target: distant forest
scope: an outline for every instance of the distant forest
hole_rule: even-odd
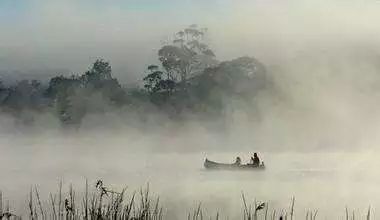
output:
[[[254,58],[248,57],[241,57],[228,61],[218,61],[214,52],[204,40],[207,30],[194,25],[176,33],[174,38],[163,45],[158,51],[158,63],[147,66],[143,76],[143,84],[134,88],[127,88],[120,84],[118,80],[112,76],[111,63],[102,59],[97,59],[86,72],[69,76],[58,75],[51,78],[46,84],[36,80],[21,80],[11,85],[6,85],[0,81],[0,109],[2,113],[12,116],[26,124],[33,124],[33,114],[44,113],[53,114],[63,126],[79,126],[86,114],[101,114],[115,109],[137,112],[142,118],[151,112],[158,112],[166,115],[174,120],[179,119],[185,114],[204,114],[211,118],[217,118],[223,115],[225,104],[228,99],[240,100],[244,102],[251,102],[253,96],[267,85],[267,79],[264,66]]]

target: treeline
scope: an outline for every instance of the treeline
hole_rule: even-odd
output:
[[[248,57],[242,57],[229,61],[218,62],[214,53],[204,40],[207,30],[193,25],[176,33],[174,38],[164,44],[158,52],[158,64],[148,66],[143,77],[144,84],[135,88],[124,88],[117,79],[112,76],[112,69],[110,63],[102,59],[96,60],[88,70],[82,74],[67,76],[60,75],[50,79],[48,84],[44,84],[36,80],[22,80],[10,86],[6,86],[0,82],[0,105],[1,111],[23,120],[23,123],[33,123],[33,116],[25,116],[27,112],[43,113],[48,112],[54,114],[63,125],[79,125],[86,114],[95,113],[103,113],[116,109],[121,109],[125,111],[135,111],[142,115],[146,114],[154,110],[174,118],[180,118],[184,113],[205,114],[217,117],[223,114],[225,104],[230,98],[245,101],[251,101],[253,96],[267,84],[264,66],[254,58]]]

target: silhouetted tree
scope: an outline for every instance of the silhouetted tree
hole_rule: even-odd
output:
[[[117,80],[112,77],[112,69],[110,63],[103,60],[96,60],[93,64],[90,69],[80,76],[76,76],[74,75],[70,77],[58,76],[51,79],[47,90],[46,91],[46,96],[50,98],[58,116],[63,123],[68,124],[78,124],[87,113],[103,112],[112,105],[119,106],[127,103],[126,94]]]
[[[167,102],[176,109],[175,112],[180,112],[184,105],[188,104],[189,95],[187,91],[192,77],[202,74],[205,69],[217,65],[214,53],[205,42],[205,37],[207,30],[200,28],[196,25],[192,25],[176,33],[174,38],[165,43],[158,52],[158,57],[162,68],[156,65],[149,65],[147,75],[143,78],[144,82],[144,87],[150,95],[153,103],[160,104]]]
[[[127,102],[125,93],[118,81],[118,80],[112,77],[112,69],[110,63],[101,59],[97,59],[93,64],[89,71],[80,77],[82,84],[87,90],[99,92],[102,94],[104,99],[109,100],[112,104],[121,105]]]
[[[144,83],[144,88],[151,94],[152,94],[158,91],[159,89],[158,83],[159,85],[159,83],[162,79],[163,72],[158,70],[159,68],[159,67],[155,65],[151,65],[147,68],[149,72],[148,73],[143,79]]]
[[[85,85],[92,85],[97,86],[97,84],[106,80],[110,80],[112,79],[111,72],[112,74],[112,69],[110,63],[101,59],[99,59],[95,61],[90,69],[91,70],[86,71],[84,75],[81,76],[81,79]]]
[[[150,94],[159,93],[166,93],[168,96],[172,93],[175,88],[176,83],[172,80],[170,78],[167,74],[165,78],[164,77],[164,72],[160,71],[158,66],[154,65],[151,65],[147,67],[149,72],[146,77],[143,78],[144,82],[144,86]]]
[[[233,60],[221,62],[218,66],[208,68],[201,74],[192,78],[190,81],[191,87],[190,85],[188,93],[190,97],[187,106],[191,106],[192,110],[219,112],[223,111],[225,104],[225,100],[229,98],[245,100],[244,102],[251,101],[255,94],[266,86],[268,84],[265,73],[265,69],[263,65],[255,59],[250,57],[241,57]]]
[[[167,73],[169,79],[182,84],[183,87],[186,87],[186,82],[189,77],[202,72],[206,68],[215,64],[215,54],[204,41],[204,36],[208,30],[199,28],[195,25],[191,25],[191,26],[178,32],[173,40],[166,43],[158,52],[159,60]]]
[[[81,87],[81,82],[78,77],[73,75],[70,77],[65,77],[61,75],[53,78],[50,80],[49,85],[46,91],[46,96],[52,100],[52,104],[58,117],[62,123],[67,124],[72,124],[79,123],[81,119],[84,115],[84,111],[80,114],[76,114],[77,107],[73,105],[72,101],[72,97],[76,96],[78,91]]]
[[[14,86],[11,86],[8,90],[7,94],[2,103],[5,107],[15,112],[18,112],[26,109],[29,110],[37,110],[41,108],[44,103],[43,96],[43,89],[40,82],[36,80],[28,81],[30,80],[22,80],[17,82]]]
[[[264,66],[254,58],[248,57],[242,57],[229,61],[220,62],[216,61],[214,53],[205,42],[206,29],[198,28],[195,24],[176,33],[174,38],[164,44],[158,52],[159,65],[149,65],[143,79],[144,89],[127,89],[122,87],[116,78],[112,77],[112,68],[110,63],[101,59],[96,60],[84,74],[68,76],[57,76],[50,79],[47,86],[36,80],[22,80],[11,86],[7,87],[0,82],[0,106],[2,111],[20,115],[25,110],[31,110],[38,111],[42,110],[54,112],[63,125],[79,125],[86,114],[97,113],[104,113],[112,109],[118,109],[122,106],[136,110],[145,118],[150,113],[158,110],[176,118],[182,116],[181,112],[202,113],[208,112],[210,116],[220,116],[226,106],[226,100],[241,100],[245,102],[251,102],[253,96],[260,90],[268,85]]]
[[[264,65],[255,59],[251,57],[241,57],[233,60],[221,62],[218,66],[206,69],[204,73],[198,80],[194,79],[199,82],[197,84],[206,88],[211,89],[217,87],[226,93],[233,94],[245,94],[254,95],[254,92],[264,87],[266,83],[266,78]]]

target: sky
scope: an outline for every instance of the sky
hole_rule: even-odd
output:
[[[116,72],[123,72],[122,78],[128,78],[125,73],[129,72],[132,76],[140,72],[151,62],[156,62],[157,49],[165,38],[179,29],[191,24],[201,22],[208,16],[211,20],[223,15],[229,4],[227,0],[202,2],[204,1],[144,0],[84,0],[78,1],[70,0],[66,1],[50,0],[0,0],[0,23],[1,27],[0,34],[0,70],[17,71],[27,72],[31,70],[57,69],[68,70],[72,72],[78,72],[86,70],[90,64],[97,58],[103,58],[111,61]],[[213,15],[209,16],[210,11]]]
[[[146,66],[157,61],[157,51],[164,40],[182,28],[194,23],[209,29],[210,43],[220,60],[229,59],[244,55],[254,56],[269,63],[275,60],[295,56],[301,50],[308,50],[315,46],[320,50],[324,48],[331,48],[331,45],[358,44],[373,48],[373,44],[378,44],[380,25],[375,21],[379,19],[380,2],[375,0],[362,1],[356,0],[312,1],[290,0],[286,1],[272,0],[206,0],[64,0],[0,0],[0,71],[11,72],[14,76],[49,72],[53,75],[57,72],[70,73],[80,73],[85,71],[96,58],[103,58],[110,61],[113,67],[115,76],[125,83],[138,81]]]

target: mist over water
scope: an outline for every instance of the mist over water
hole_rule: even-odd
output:
[[[21,125],[11,116],[0,113],[0,188],[12,207],[22,213],[26,213],[27,196],[31,185],[37,185],[46,201],[50,192],[56,192],[59,180],[63,180],[65,191],[72,182],[79,194],[83,192],[86,178],[91,185],[101,178],[111,189],[120,190],[127,185],[130,192],[149,183],[153,193],[161,198],[168,219],[181,219],[200,202],[210,215],[220,214],[235,219],[241,216],[242,205],[241,196],[242,191],[250,201],[268,201],[271,208],[282,210],[289,208],[292,195],[296,198],[296,218],[303,218],[308,209],[318,209],[319,217],[329,219],[343,218],[346,205],[354,210],[363,218],[369,205],[377,212],[380,206],[379,172],[380,90],[380,62],[379,1],[304,1],[279,2],[275,1],[240,1],[234,4],[224,1],[215,8],[220,14],[212,16],[212,4],[198,2],[189,8],[193,15],[178,20],[171,18],[178,13],[162,16],[156,11],[125,13],[120,9],[109,6],[104,15],[97,17],[97,9],[70,1],[66,4],[52,1],[48,4],[41,0],[42,7],[33,7],[29,22],[16,21],[5,25],[15,31],[6,33],[0,32],[0,70],[21,70],[24,76],[31,69],[64,69],[65,73],[82,71],[93,57],[103,56],[114,64],[115,75],[125,84],[138,83],[146,65],[155,62],[158,42],[181,25],[196,21],[209,28],[211,43],[221,60],[243,55],[254,56],[265,65],[270,84],[251,97],[250,104],[227,98],[222,119],[214,121],[205,116],[186,115],[185,119],[177,123],[161,113],[155,112],[142,123],[135,112],[113,109],[102,114],[86,115],[78,129],[64,130],[54,115],[36,113],[33,127]],[[220,162],[232,162],[237,155],[247,163],[252,153],[257,152],[268,168],[263,172],[206,171],[203,167],[205,157]],[[157,18],[154,25],[141,18]],[[39,24],[27,36],[28,24],[32,26]],[[38,18],[39,12],[50,19]],[[57,16],[51,11],[61,8]],[[11,75],[13,80],[23,76]]]
[[[109,134],[105,137],[99,135],[93,136],[71,138],[54,136],[50,139],[44,138],[20,138],[2,139],[1,169],[4,177],[0,183],[5,199],[9,199],[14,208],[21,212],[26,212],[27,197],[30,186],[36,184],[41,192],[42,198],[48,198],[49,193],[57,191],[59,181],[63,180],[65,191],[72,183],[79,196],[83,192],[85,179],[89,179],[90,187],[94,185],[97,179],[102,179],[106,185],[115,190],[120,190],[127,185],[130,193],[149,183],[152,192],[155,196],[159,195],[165,209],[165,215],[170,219],[186,218],[186,213],[196,208],[200,201],[210,216],[218,212],[224,216],[232,218],[240,217],[242,206],[241,194],[243,191],[252,204],[254,197],[258,201],[269,201],[270,207],[280,210],[289,208],[291,196],[296,196],[296,216],[304,217],[308,209],[318,209],[321,217],[333,218],[343,217],[345,205],[356,210],[358,216],[364,216],[369,205],[375,209],[380,205],[380,201],[377,197],[379,184],[377,151],[345,152],[290,152],[260,151],[260,156],[267,166],[266,171],[208,171],[203,168],[204,158],[222,162],[233,162],[235,156],[241,156],[244,163],[249,161],[250,156],[255,149],[253,145],[244,149],[237,146],[229,148],[219,141],[218,145],[226,150],[211,148],[205,151],[207,144],[214,145],[211,141],[203,139],[203,150],[178,151],[179,147],[187,147],[198,142],[191,143],[186,137],[177,137],[175,149],[162,150],[156,149],[170,142],[171,137],[164,141],[163,137],[135,138],[118,134],[114,136]]]

